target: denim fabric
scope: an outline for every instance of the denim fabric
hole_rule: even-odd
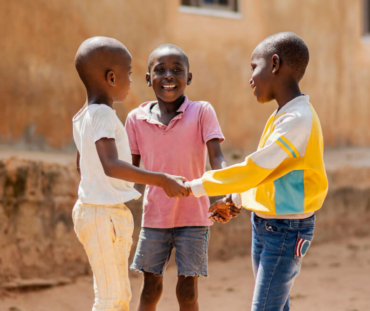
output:
[[[178,270],[178,275],[191,276],[199,275],[208,276],[208,246],[210,234],[209,227],[205,226],[193,227],[178,227],[167,229],[148,228],[144,227],[141,230],[134,260],[130,268],[133,270],[144,272],[150,272],[155,274],[162,275],[169,261],[173,247],[176,248],[176,256],[175,258]]]
[[[290,310],[289,303],[289,295],[295,279],[300,271],[303,256],[306,254],[309,245],[313,238],[315,222],[315,215],[305,219],[263,219],[252,213],[252,258],[253,270],[255,278],[255,285],[251,311],[286,311]]]

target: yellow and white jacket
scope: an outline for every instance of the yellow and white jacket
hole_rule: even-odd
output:
[[[214,196],[240,192],[242,200],[241,205],[246,208],[267,215],[287,215],[309,213],[321,208],[328,190],[328,183],[323,160],[323,137],[319,119],[309,100],[309,96],[303,95],[292,100],[271,116],[266,125],[259,144],[258,150],[246,158],[244,162],[219,170],[206,172],[203,177],[190,182],[193,194],[197,197],[205,195]]]

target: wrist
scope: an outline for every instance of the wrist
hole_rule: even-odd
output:
[[[163,173],[156,173],[157,177],[155,180],[154,186],[155,186],[159,187],[164,188],[165,185],[168,179],[168,178],[167,174]]]
[[[202,179],[200,177],[199,179],[195,179],[189,182],[185,182],[185,187],[186,187],[191,190],[192,194],[196,197],[200,197],[206,195],[207,195],[202,183]]]
[[[242,199],[239,193],[232,193],[230,197],[232,202],[234,206],[240,209],[241,209],[242,205]]]
[[[192,189],[191,186],[191,182],[190,181],[186,181],[185,183],[184,181],[184,186],[188,189],[189,193],[189,195],[193,195]]]

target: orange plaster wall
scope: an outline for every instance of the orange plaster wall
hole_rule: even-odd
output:
[[[188,53],[194,80],[186,92],[192,100],[208,100],[215,108],[227,141],[223,144],[225,149],[240,150],[252,150],[256,147],[265,122],[276,106],[272,103],[261,106],[257,103],[249,86],[250,71],[249,59],[254,48],[264,37],[280,31],[294,31],[304,39],[309,47],[311,55],[310,63],[302,84],[302,91],[308,94],[321,119],[326,146],[333,147],[357,145],[362,146],[370,144],[370,133],[367,128],[370,111],[368,100],[370,93],[370,45],[361,38],[362,1],[330,0],[322,1],[270,0],[266,1],[241,0],[242,19],[223,18],[179,12],[179,0],[147,0],[115,0],[94,2],[86,0],[32,0],[7,1],[0,0],[0,36],[2,40],[0,51],[0,86],[1,102],[0,125],[0,143],[13,144],[35,149],[73,149],[71,118],[83,104],[85,99],[83,87],[74,69],[74,55],[81,42],[90,36],[101,35],[114,37],[122,41],[129,49],[133,57],[133,80],[132,89],[125,106],[117,107],[118,114],[123,121],[130,110],[144,101],[154,99],[153,93],[146,85],[144,80],[148,55],[157,46],[163,43],[175,43]]]

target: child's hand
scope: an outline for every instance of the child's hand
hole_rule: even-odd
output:
[[[232,217],[232,215],[230,211],[230,202],[227,202],[227,198],[226,197],[217,201],[209,208],[208,213],[211,213],[208,218],[215,222],[223,223],[227,223]]]
[[[188,183],[185,183],[185,186],[187,189],[189,193],[189,195],[193,195],[193,193],[191,187],[191,186],[186,185]]]
[[[238,216],[239,216],[239,215],[241,212],[241,208],[239,208],[234,205],[230,205],[229,208],[230,208],[230,212],[232,216],[232,218],[234,218]]]
[[[179,197],[179,198],[183,197],[187,197],[189,196],[189,192],[187,188],[185,187],[184,183],[187,179],[184,177],[165,174],[165,180],[163,186],[164,191],[165,191],[167,196],[170,197]]]
[[[240,209],[234,205],[232,200],[231,197],[231,193],[224,198],[215,202],[209,209],[208,212],[211,212],[211,214],[208,218],[215,222],[223,223],[227,223],[229,221],[233,218],[239,216],[241,209]]]
[[[226,197],[226,202],[229,203],[230,212],[233,218],[238,217],[241,212],[241,208],[238,208],[234,203],[232,199],[232,194],[228,194]]]

